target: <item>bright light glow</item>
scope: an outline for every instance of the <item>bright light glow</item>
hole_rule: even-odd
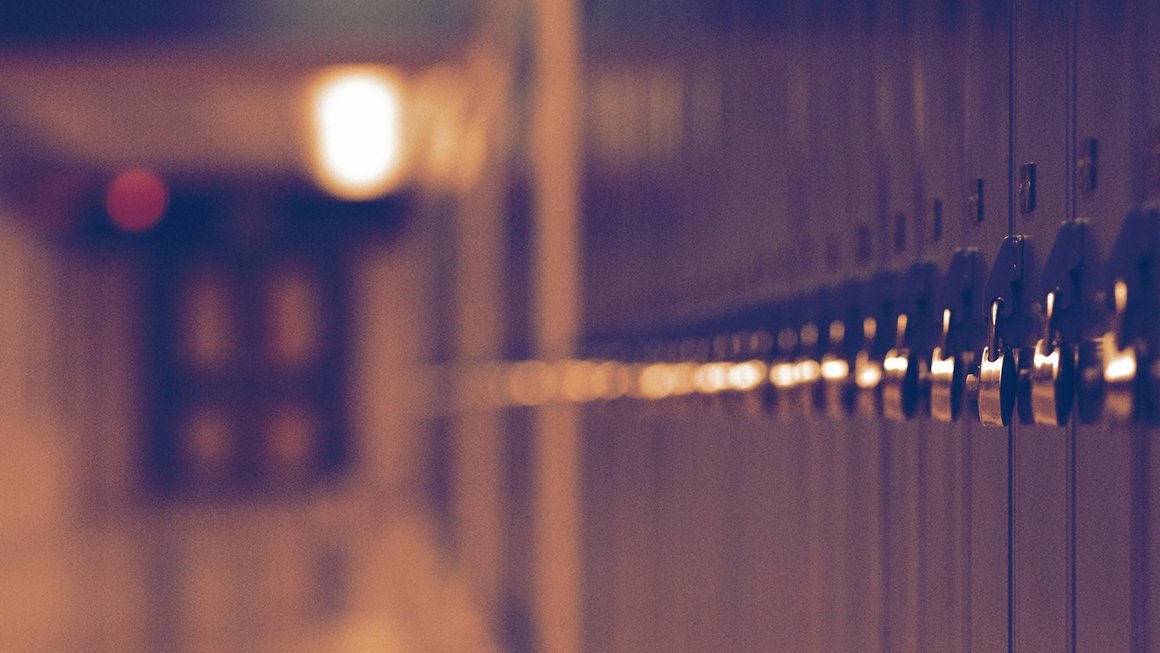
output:
[[[908,359],[892,350],[884,359],[883,366],[886,372],[893,374],[904,375],[908,366]]]
[[[760,385],[766,377],[767,369],[765,364],[757,359],[732,365],[728,372],[728,384],[731,389],[741,391],[749,391]]]
[[[618,365],[615,369],[616,373],[615,380],[615,387],[612,392],[613,398],[628,396],[633,396],[635,391],[637,380],[637,366],[633,365]]]
[[[1134,354],[1130,348],[1115,354],[1111,361],[1106,364],[1104,372],[1105,381],[1109,383],[1119,383],[1130,382],[1135,378],[1136,370],[1136,362]]]
[[[670,365],[664,364],[647,365],[642,371],[639,382],[641,394],[644,398],[656,400],[665,398],[671,395],[675,384],[675,374]]]
[[[706,394],[715,394],[725,390],[728,386],[728,375],[731,365],[727,363],[708,363],[699,366],[694,376],[694,382],[699,392]]]
[[[1045,368],[1057,369],[1060,364],[1060,349],[1057,347],[1049,354],[1042,353],[1042,343],[1034,349],[1033,360],[1033,369],[1037,370]]]
[[[779,363],[773,365],[770,369],[769,377],[772,384],[778,388],[788,388],[793,386],[795,382],[794,365],[791,363]]]
[[[941,348],[937,347],[933,351],[930,369],[931,377],[937,380],[944,380],[948,383],[953,379],[955,371],[956,359],[953,357],[945,357]]]
[[[695,377],[698,366],[693,363],[681,363],[672,366],[673,372],[673,385],[672,394],[676,396],[686,396],[697,391]]]
[[[860,352],[856,360],[855,373],[855,382],[858,387],[864,389],[872,389],[877,387],[882,377],[882,370],[880,366],[870,361],[868,354],[864,352]]]
[[[833,382],[836,381],[845,381],[849,374],[849,363],[845,360],[838,358],[831,358],[827,357],[822,361],[820,372],[822,377],[827,381]]]
[[[801,384],[812,383],[818,380],[820,376],[820,365],[815,361],[811,359],[803,359],[794,365],[793,372],[793,376],[795,384]]]
[[[594,396],[606,400],[616,399],[623,396],[627,390],[619,380],[623,375],[622,368],[618,363],[610,361],[596,362],[591,372],[590,382],[592,386]]]
[[[333,68],[324,72],[315,85],[311,94],[311,129],[314,148],[312,165],[318,182],[324,189],[340,198],[350,200],[366,200],[386,194],[399,183],[403,166],[404,144],[402,118],[403,110],[403,93],[399,81],[384,69],[371,66]]]

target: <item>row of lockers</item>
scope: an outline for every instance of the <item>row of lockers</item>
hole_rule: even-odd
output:
[[[930,266],[936,290],[963,251],[978,258],[984,292],[963,308],[975,325],[963,350],[981,358],[993,296],[986,282],[1017,249],[1022,276],[1001,308],[999,339],[1030,354],[1043,331],[1048,289],[1044,275],[1063,232],[1082,223],[1082,261],[1091,294],[1072,303],[1068,341],[1075,346],[1116,330],[1117,274],[1126,277],[1125,327],[1147,342],[1159,335],[1152,294],[1154,230],[1147,210],[1158,189],[1154,126],[1160,124],[1160,49],[1151,41],[1160,13],[1150,2],[820,3],[727,40],[691,37],[644,47],[610,31],[591,34],[585,194],[586,320],[589,354],[634,362],[679,360],[681,343],[769,328],[769,363],[811,359],[821,364],[830,324],[840,312],[851,362],[865,343],[864,320],[879,297],[916,302],[914,270]],[[1019,650],[1149,650],[1160,645],[1160,611],[1152,597],[1160,586],[1154,493],[1160,467],[1149,421],[1079,420],[1073,410],[1060,426],[1020,422],[1028,412],[1013,406],[1007,428],[987,428],[965,408],[956,420],[893,420],[852,409],[845,419],[712,410],[690,401],[596,402],[586,412],[584,505],[587,650]],[[942,309],[937,289],[922,313],[924,356],[939,343]],[[879,314],[872,348],[879,356],[896,347],[897,309]],[[812,352],[800,347],[802,327],[811,323],[819,336]],[[797,341],[779,353],[776,336],[788,326]]]
[[[1079,423],[1140,421],[1155,424],[1158,377],[1152,364],[1160,296],[1154,282],[1160,257],[1160,212],[1148,211],[1129,214],[1105,263],[1094,250],[1088,221],[1065,221],[1040,266],[1029,238],[1013,235],[1004,241],[988,274],[977,248],[959,248],[944,266],[925,259],[901,273],[886,270],[863,282],[857,281],[677,330],[592,345],[596,356],[612,364],[591,362],[577,372],[583,376],[577,396],[616,397],[624,395],[649,401],[694,396],[743,397],[750,406],[786,417],[824,415],[838,419],[851,413],[902,420],[924,417],[951,423],[966,414],[988,426],[1007,426],[1014,418],[1025,424],[1065,426],[1074,412]]]
[[[614,43],[596,48],[589,71],[586,210],[590,322],[595,331],[680,320],[874,273],[883,267],[900,268],[925,255],[947,260],[957,246],[974,245],[990,256],[1009,232],[1051,239],[1060,221],[1075,216],[1091,218],[1100,238],[1110,243],[1121,217],[1146,198],[1156,184],[1150,177],[1153,112],[1148,90],[1160,67],[1144,33],[1155,12],[1147,3],[1114,7],[1106,3],[1080,3],[1068,26],[1068,6],[1020,5],[1015,15],[991,2],[965,8],[953,25],[923,19],[920,9],[905,22],[882,11],[865,24],[822,24],[813,31],[792,29],[719,47],[655,45],[649,54]],[[1035,210],[1022,213],[1014,196],[1021,165],[1036,163]]]

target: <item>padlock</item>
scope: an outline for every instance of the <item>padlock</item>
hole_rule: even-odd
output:
[[[1003,299],[997,298],[992,301],[988,324],[988,341],[981,354],[979,374],[971,383],[977,392],[979,417],[982,424],[990,426],[1007,426],[1010,422],[1016,398],[1017,371],[1013,355],[1001,341],[997,333],[997,323]]]
[[[1047,293],[1045,304],[1046,314],[1044,323],[1045,332],[1035,346],[1030,373],[1030,401],[1034,424],[1060,426],[1067,424],[1072,406],[1075,390],[1075,355],[1072,348],[1061,343],[1054,324],[1056,292]]]
[[[883,375],[881,383],[882,407],[883,415],[888,418],[901,421],[912,418],[917,409],[919,389],[919,362],[916,355],[905,346],[909,317],[903,312],[897,319],[896,342],[895,347],[888,351],[882,362]]]
[[[822,356],[820,363],[822,413],[833,420],[847,416],[852,408],[853,394],[853,381],[850,362],[840,353],[845,335],[845,323],[836,319],[829,325],[829,341],[831,350]]]
[[[1077,396],[1081,396],[1079,362],[1081,349],[1085,350],[1085,362],[1090,361],[1091,346],[1084,343],[1094,298],[1090,270],[1096,256],[1088,222],[1082,219],[1071,219],[1061,224],[1041,271],[1039,292],[1045,297],[1043,331],[1035,347],[1020,358],[1021,382],[1026,375],[1026,388],[1020,387],[1019,400],[1020,419],[1034,424],[1060,426],[1066,424],[1076,407]],[[1093,370],[1086,374],[1098,385],[1102,370]],[[1088,412],[1085,408],[1078,413],[1081,420]]]
[[[881,383],[883,376],[882,361],[877,359],[872,353],[877,336],[877,321],[872,317],[866,317],[863,323],[863,332],[865,344],[855,357],[854,376],[855,391],[854,406],[857,413],[867,417],[879,417],[882,413]]]
[[[1158,390],[1157,367],[1150,340],[1155,333],[1156,316],[1160,311],[1160,272],[1156,269],[1160,262],[1160,208],[1152,207],[1130,213],[1125,217],[1107,257],[1107,278],[1113,281],[1111,289],[1113,308],[1111,329],[1099,339],[1096,356],[1084,359],[1082,407],[1089,408],[1092,403],[1101,408],[1096,413],[1111,421],[1140,420],[1155,423],[1160,419]],[[1092,363],[1096,364],[1099,374],[1095,380],[1103,387],[1098,389],[1090,381]]]
[[[938,345],[933,349],[930,366],[930,406],[931,416],[934,420],[942,422],[952,422],[957,419],[959,408],[962,403],[963,384],[961,360],[959,356],[946,354],[952,314],[951,308],[943,310],[941,338]]]
[[[1118,279],[1114,286],[1114,305],[1113,328],[1102,337],[1104,414],[1112,420],[1123,421],[1131,419],[1138,409],[1136,398],[1138,393],[1138,369],[1141,356],[1137,344],[1124,344],[1124,319],[1127,308],[1128,296],[1127,282]]]
[[[942,422],[956,421],[966,405],[964,401],[966,373],[973,362],[978,340],[982,339],[981,326],[985,321],[974,309],[984,276],[982,255],[974,248],[960,248],[955,252],[945,274],[936,305],[942,307],[940,329],[932,351],[929,369],[930,409],[932,419]]]
[[[1025,270],[1034,268],[1030,243],[1025,236],[1013,235],[1005,238],[1000,246],[984,287],[982,297],[990,299],[986,319],[987,334],[977,373],[968,376],[967,389],[978,412],[980,422],[989,426],[1005,426],[1010,424],[1019,394],[1019,371],[1016,351],[1011,348],[1025,341],[1032,323],[1024,302]]]

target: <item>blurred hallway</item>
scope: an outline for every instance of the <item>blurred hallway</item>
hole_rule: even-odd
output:
[[[1160,4],[1150,0],[493,0],[210,0],[193,4],[174,0],[0,2],[0,651],[782,652],[1160,651],[1160,340],[1160,98]]]

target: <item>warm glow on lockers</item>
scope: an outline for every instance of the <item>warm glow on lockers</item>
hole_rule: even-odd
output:
[[[310,124],[312,148],[311,164],[317,182],[325,190],[340,198],[350,200],[366,200],[384,195],[394,189],[401,181],[404,166],[403,89],[398,78],[385,69],[373,66],[355,66],[329,69],[319,76],[310,93]]]

